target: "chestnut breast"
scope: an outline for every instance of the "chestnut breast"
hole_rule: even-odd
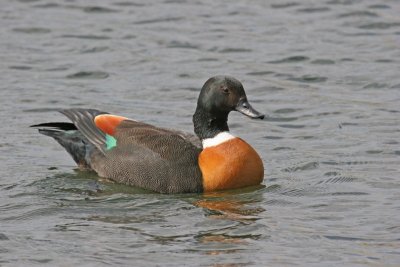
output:
[[[248,186],[257,185],[262,182],[264,174],[264,169],[262,161],[259,155],[251,146],[241,139],[236,137],[215,146],[205,148],[199,155],[199,166],[201,170],[203,178],[203,187],[205,192],[220,190],[240,188]]]

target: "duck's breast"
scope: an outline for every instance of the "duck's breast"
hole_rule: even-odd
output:
[[[203,185],[204,191],[213,191],[238,188],[260,184],[262,182],[264,174],[264,169],[262,161],[257,152],[246,142],[239,138],[234,138],[215,146],[205,148],[199,155],[199,164],[203,178]]]

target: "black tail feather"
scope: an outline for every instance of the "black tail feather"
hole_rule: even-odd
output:
[[[38,126],[39,127],[52,127],[50,128],[42,128],[38,129],[39,133],[53,138],[69,153],[80,168],[90,169],[90,164],[86,156],[88,151],[93,147],[83,135],[75,128],[75,131],[67,132],[63,129],[55,127],[56,123],[45,123]],[[70,130],[74,130],[69,126],[65,127]]]
[[[77,128],[73,123],[63,122],[51,122],[49,123],[44,123],[33,125],[29,126],[31,127],[38,128],[44,127],[45,128],[51,128],[66,131],[73,130],[77,130]]]
[[[90,169],[90,157],[86,156],[95,150],[100,150],[104,155],[105,147],[105,134],[97,128],[94,122],[95,117],[100,114],[107,114],[107,113],[92,109],[71,109],[59,111],[69,118],[73,123],[63,122],[57,122],[43,123],[30,126],[31,127],[38,128],[39,133],[52,137],[65,148],[79,166],[85,168]]]

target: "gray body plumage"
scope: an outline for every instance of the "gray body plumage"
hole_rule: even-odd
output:
[[[52,127],[51,123],[34,126],[41,127],[40,132],[57,140],[69,153],[81,168],[94,170],[98,175],[120,183],[139,187],[162,193],[175,193],[202,192],[202,176],[198,164],[198,156],[201,151],[201,143],[197,137],[190,134],[157,127],[144,123],[131,120],[125,120],[116,128],[114,136],[117,141],[117,146],[107,150],[105,134],[98,129],[94,122],[94,118],[98,115],[106,113],[95,110],[79,109],[71,109],[60,111],[72,121],[77,129],[65,131],[60,127]],[[54,129],[42,128],[44,127],[51,127]]]
[[[97,153],[92,157],[92,167],[100,176],[107,177],[115,181],[144,188],[163,193],[169,193],[202,192],[202,177],[201,172],[198,166],[198,156],[201,150],[188,140],[178,133],[165,129],[155,127],[144,123],[128,120],[121,123],[117,128],[114,136],[117,140],[117,146],[109,150],[102,156]]]

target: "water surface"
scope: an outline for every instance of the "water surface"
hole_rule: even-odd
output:
[[[2,127],[0,139],[0,266],[342,266],[398,266],[400,259],[400,91],[400,3],[396,1],[349,0],[303,1],[61,1],[22,0],[3,3],[0,12],[0,116]],[[262,187],[205,195],[161,195],[100,180],[94,174],[76,171],[74,163],[57,143],[27,127],[40,122],[65,120],[56,110],[60,108],[91,107],[165,126],[192,132],[191,119],[200,87],[210,77],[218,74],[229,74],[241,80],[254,107],[268,115],[265,121],[254,121],[232,113],[229,121],[232,133],[241,136],[256,148],[265,162],[265,178]]]

